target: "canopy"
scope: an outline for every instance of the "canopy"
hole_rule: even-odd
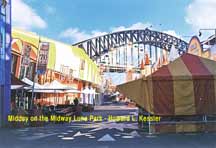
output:
[[[79,93],[79,91],[71,87],[67,86],[63,84],[62,84],[56,80],[55,80],[50,83],[46,83],[43,85],[41,85],[37,83],[35,83],[35,87],[34,92],[37,93]],[[24,81],[30,85],[34,84],[33,83],[33,82],[29,80],[26,78],[22,80]],[[33,90],[28,91],[30,92]],[[32,87],[29,88],[32,89]]]
[[[33,91],[36,93],[64,93],[64,91],[60,90],[53,90],[41,89],[37,89]],[[32,92],[32,90],[28,91],[31,92]]]
[[[26,87],[26,89],[32,89],[33,85],[33,82],[27,78],[23,78],[22,81],[27,84],[31,86],[30,87]],[[36,82],[34,88],[37,89],[43,89],[43,86],[37,83]]]
[[[65,93],[81,93],[81,91],[75,89],[73,90],[66,90]]]
[[[50,83],[46,83],[43,87],[45,88],[43,89],[50,90],[74,90],[74,88],[67,86],[61,83],[56,80],[55,80]]]
[[[26,85],[27,86],[29,85],[23,82],[17,78],[12,74],[11,75],[11,90],[23,89]]]
[[[197,56],[186,53],[174,61],[167,65],[162,67],[157,71],[146,77],[117,86],[117,90],[124,94],[126,96],[133,100],[151,114],[168,116],[169,115],[192,115],[215,114],[216,112],[216,62],[212,60],[207,59]]]

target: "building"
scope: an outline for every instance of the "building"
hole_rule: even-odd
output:
[[[21,80],[24,78],[28,78],[28,79],[33,81],[35,74],[36,64],[38,52],[39,44],[42,43],[49,43],[48,62],[46,70],[44,74],[37,75],[37,83],[42,85],[46,83],[50,83],[55,80],[56,80],[62,84],[72,87],[77,90],[82,91],[86,86],[90,86],[94,88],[99,87],[101,80],[100,72],[98,67],[88,56],[83,49],[76,47],[70,46],[72,45],[67,44],[40,36],[34,33],[28,32],[22,30],[16,29],[12,29],[12,52],[11,69],[11,73]],[[58,97],[61,101],[57,103],[64,103],[68,98],[71,102],[75,97],[81,97],[81,94],[58,94]],[[48,102],[54,98],[53,94],[45,94],[38,97],[45,102]],[[27,65],[24,63],[28,60]]]
[[[205,40],[201,42],[200,41],[198,37],[195,36],[191,38],[187,52],[192,54],[200,56],[206,58],[213,60],[216,60],[216,41],[215,36],[211,36]]]
[[[205,54],[203,55],[211,59],[216,61],[216,39],[215,35],[213,35],[209,37],[209,38],[202,42],[202,46],[203,46],[205,53],[204,51]]]

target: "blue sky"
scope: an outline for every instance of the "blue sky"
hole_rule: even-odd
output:
[[[12,18],[13,26],[17,28],[21,28],[25,30],[35,32],[39,34],[56,40],[60,40],[64,42],[71,43],[99,35],[114,31],[131,28],[134,29],[138,28],[139,29],[152,25],[154,30],[162,31],[188,40],[189,38],[184,36],[190,36],[198,34],[198,30],[201,28],[205,28],[216,27],[216,17],[209,14],[213,14],[216,7],[216,0],[42,0],[12,0]]]

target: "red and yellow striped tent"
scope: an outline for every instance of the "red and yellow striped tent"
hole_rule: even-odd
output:
[[[135,101],[138,105],[142,107],[151,114],[163,116],[178,115],[211,115],[216,113],[216,62],[212,60],[207,59],[197,56],[186,53],[180,57],[167,65],[160,68],[157,71],[146,77],[136,80],[117,86],[117,90],[119,91],[129,98]]]

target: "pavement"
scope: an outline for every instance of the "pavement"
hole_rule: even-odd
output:
[[[0,148],[50,148],[48,147],[57,148],[140,148],[158,148],[156,147],[168,148],[216,148],[216,133],[200,133],[170,134],[166,134],[150,135],[143,130],[139,128],[136,122],[109,122],[105,120],[101,122],[74,122],[62,124],[49,124],[43,127],[34,127],[15,129],[0,129]],[[109,115],[137,115],[137,108],[129,108],[125,106],[119,105],[107,105],[105,106],[96,107],[94,112],[89,113],[85,113],[82,115],[86,116],[93,115],[93,116],[102,115],[104,119]]]

